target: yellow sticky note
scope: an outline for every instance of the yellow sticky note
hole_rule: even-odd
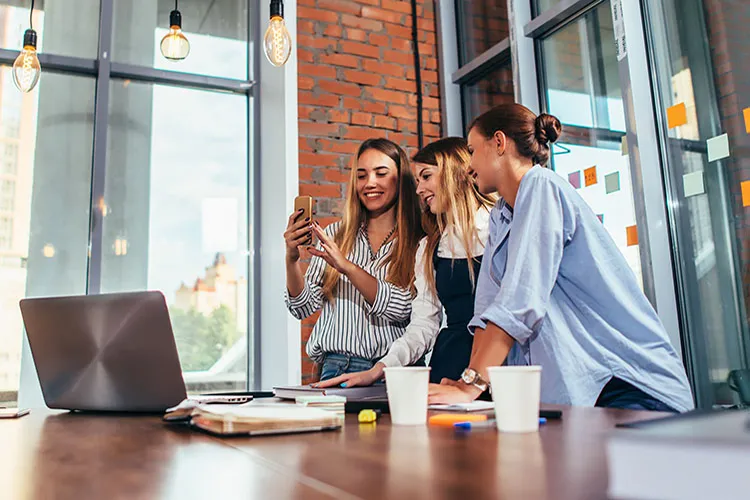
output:
[[[750,134],[750,107],[743,109],[743,113],[746,130],[747,133]]]
[[[666,109],[667,111],[668,128],[671,129],[683,125],[687,124],[687,112],[686,107],[684,103],[679,103]]]
[[[627,246],[633,246],[638,245],[638,236],[637,225],[626,227]]]
[[[597,175],[596,166],[594,166],[584,170],[584,174],[585,186],[587,187],[592,185],[597,184]]]
[[[741,183],[741,188],[742,194],[743,206],[746,207],[750,206],[750,181],[745,181]]]

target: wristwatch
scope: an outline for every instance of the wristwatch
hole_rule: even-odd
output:
[[[481,375],[475,370],[471,368],[466,368],[463,372],[461,376],[462,381],[466,384],[475,386],[483,392],[487,390],[489,386],[489,383],[481,377]]]

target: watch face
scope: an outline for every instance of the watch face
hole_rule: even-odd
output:
[[[472,369],[468,368],[463,371],[461,378],[464,382],[468,384],[472,384],[475,381],[476,377],[476,373],[477,372]]]

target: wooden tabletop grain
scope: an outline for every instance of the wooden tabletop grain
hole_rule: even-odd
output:
[[[660,417],[653,413],[603,409],[562,407],[564,419],[545,423],[536,434],[501,434],[490,428],[460,434],[448,428],[391,426],[387,415],[375,424],[360,424],[349,414],[344,429],[334,432],[247,438],[217,438],[179,426],[164,424],[159,417],[74,414],[38,410],[17,420],[0,420],[0,499],[172,499],[395,498],[454,498],[593,499],[606,498],[607,470],[605,451],[606,437],[616,423]]]

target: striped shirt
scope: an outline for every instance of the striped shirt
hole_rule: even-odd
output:
[[[304,281],[304,288],[297,297],[292,297],[286,292],[286,304],[292,315],[299,319],[306,318],[321,309],[321,314],[314,327],[306,349],[308,356],[314,361],[320,363],[328,352],[376,360],[385,355],[393,342],[403,334],[410,320],[412,295],[410,291],[398,287],[385,281],[389,266],[382,265],[390,252],[395,240],[390,241],[381,247],[373,260],[364,226],[359,229],[353,249],[347,257],[349,261],[363,269],[377,279],[378,286],[375,300],[371,307],[353,284],[345,276],[341,277],[334,292],[334,301],[327,300],[321,288],[327,263],[319,257],[312,257]],[[325,233],[332,238],[340,226],[340,221],[325,227]]]

